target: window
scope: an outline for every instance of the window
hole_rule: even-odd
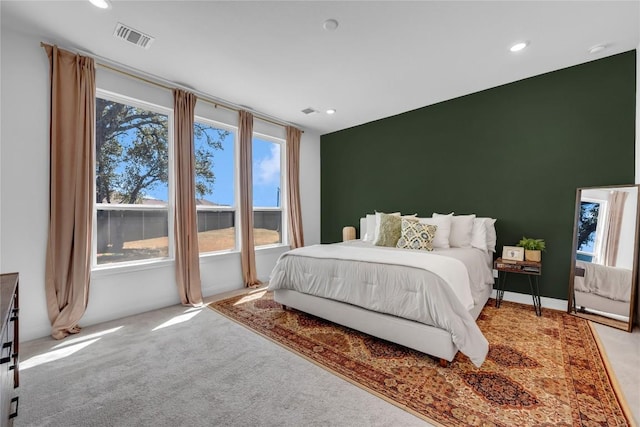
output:
[[[281,174],[283,159],[281,149],[284,145],[282,140],[254,134],[252,142],[253,164],[252,172],[253,176],[253,200],[254,222],[254,238],[255,246],[259,246],[283,243],[283,220],[282,197],[283,180]]]
[[[171,144],[172,134],[170,127],[171,111],[147,104],[119,97],[99,91],[96,100],[95,177],[96,216],[95,227],[95,252],[94,265],[119,263],[170,257],[170,227],[169,212]]]
[[[196,169],[196,198],[199,253],[205,253],[226,250],[232,250],[236,249],[235,205],[235,158],[234,154],[235,132],[225,127],[203,119],[197,119],[194,125],[194,146]]]
[[[580,216],[578,225],[577,248],[576,260],[590,262],[596,262],[598,261],[602,237],[602,229],[604,222],[604,213],[606,212],[605,201],[595,200],[588,200],[582,199],[580,207]]]

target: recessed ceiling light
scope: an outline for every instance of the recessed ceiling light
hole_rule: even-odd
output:
[[[323,28],[328,31],[332,31],[337,29],[339,25],[338,21],[335,19],[327,19],[323,24]]]
[[[606,45],[601,44],[593,46],[588,50],[590,54],[594,54],[600,52],[606,48]]]
[[[326,114],[327,114],[331,115],[336,113],[336,110],[334,109],[328,109],[327,111],[326,109]]]
[[[511,52],[517,52],[522,50],[527,47],[529,43],[527,42],[520,42],[511,46],[510,49]]]
[[[89,0],[91,4],[101,9],[107,9],[111,8],[111,2],[108,0]]]

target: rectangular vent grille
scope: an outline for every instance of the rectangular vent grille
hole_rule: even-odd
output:
[[[300,111],[307,115],[310,114],[318,112],[314,109],[310,107],[309,107],[302,110]]]
[[[155,39],[152,37],[132,28],[125,25],[119,22],[116,26],[114,33],[114,37],[124,40],[128,42],[136,45],[143,48],[148,49],[152,43]]]

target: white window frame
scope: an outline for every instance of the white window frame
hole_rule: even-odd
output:
[[[252,206],[252,215],[256,210],[263,211],[281,211],[281,242],[272,244],[255,246],[256,250],[266,249],[285,246],[289,246],[288,220],[287,197],[286,198],[288,181],[286,164],[286,140],[261,133],[253,132],[252,137],[252,145],[254,137],[265,141],[280,144],[280,207],[268,207]]]
[[[92,271],[133,268],[143,266],[167,264],[166,263],[175,261],[174,248],[174,181],[175,177],[174,168],[174,113],[172,109],[102,89],[96,89],[96,97],[110,101],[121,103],[165,115],[168,119],[167,141],[168,145],[168,198],[166,207],[149,205],[123,204],[110,204],[98,203],[96,199],[96,181],[95,172],[92,183],[93,205],[92,250]],[[103,264],[97,264],[97,210],[130,211],[167,211],[168,219],[168,256],[142,260],[118,262]],[[95,141],[92,148],[93,160],[93,172],[96,166],[96,149]],[[96,119],[94,116],[94,124]]]
[[[199,253],[199,257],[208,257],[222,254],[239,252],[240,232],[240,218],[238,206],[239,206],[239,166],[238,131],[238,127],[230,125],[200,116],[195,116],[194,121],[203,124],[213,127],[226,130],[233,132],[234,136],[233,149],[234,149],[233,164],[234,173],[233,194],[233,206],[229,207],[221,207],[196,205],[196,211],[234,211],[234,225],[235,243],[233,248],[216,251],[212,251]]]

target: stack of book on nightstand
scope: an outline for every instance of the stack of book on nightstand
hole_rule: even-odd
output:
[[[503,270],[518,272],[538,274],[541,272],[541,263],[537,262],[522,261],[504,260],[502,258],[498,258],[495,262],[495,268]]]

